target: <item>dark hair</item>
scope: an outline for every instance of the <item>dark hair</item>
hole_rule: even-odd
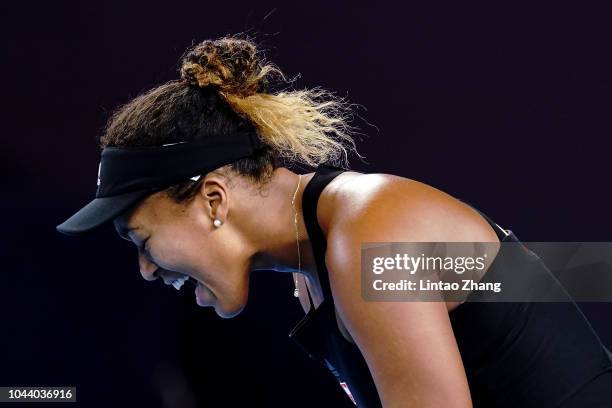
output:
[[[229,164],[230,169],[259,183],[269,178],[282,161],[299,162],[313,166],[328,161],[335,163],[342,158],[346,159],[348,147],[356,151],[354,142],[347,132],[353,128],[347,124],[350,105],[327,91],[317,88],[309,90],[269,93],[269,87],[275,78],[287,81],[282,72],[274,65],[267,62],[252,40],[241,35],[233,35],[214,40],[206,40],[188,49],[183,57],[180,71],[181,79],[165,83],[142,94],[119,108],[112,114],[100,139],[100,147],[154,146],[169,143],[200,140],[214,134],[230,134],[248,129],[256,131],[266,146],[252,155]],[[195,182],[188,180],[165,190],[169,196],[179,202],[193,198],[204,177]]]

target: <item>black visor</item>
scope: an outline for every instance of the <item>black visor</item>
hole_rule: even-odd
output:
[[[150,147],[108,147],[102,150],[100,163],[98,169],[97,191],[94,199],[61,224],[56,227],[57,231],[69,235],[79,235],[98,227],[115,218],[151,194],[193,177],[206,173],[242,158],[250,156],[257,150],[265,146],[256,133],[251,131],[231,135],[211,136],[196,142],[182,142]]]

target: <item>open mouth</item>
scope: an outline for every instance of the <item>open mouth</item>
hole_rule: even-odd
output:
[[[173,279],[170,283],[176,290],[180,290],[184,284],[188,281],[192,281],[195,285],[196,284],[198,283],[194,279],[189,276],[185,275],[181,276]]]
[[[177,290],[180,290],[186,282],[192,282],[195,288],[196,303],[201,306],[209,306],[213,304],[215,296],[213,292],[200,281],[192,277],[187,275],[182,274],[172,278],[171,280],[166,280],[166,284],[171,285]]]
[[[196,303],[200,306],[212,306],[215,302],[215,296],[213,292],[207,287],[200,282],[196,281],[195,295],[196,299]]]

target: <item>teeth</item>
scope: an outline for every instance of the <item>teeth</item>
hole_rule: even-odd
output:
[[[188,276],[184,276],[174,280],[172,283],[172,285],[176,290],[180,290],[183,285],[189,278]]]

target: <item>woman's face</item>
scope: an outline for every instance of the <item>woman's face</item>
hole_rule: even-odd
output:
[[[188,204],[177,204],[162,191],[150,196],[131,211],[115,219],[115,227],[122,237],[133,242],[138,248],[138,261],[141,275],[147,280],[161,279],[171,287],[187,290],[193,287],[185,282],[190,281],[196,284],[195,291],[196,303],[201,306],[213,306],[218,315],[225,318],[232,317],[240,313],[246,304],[248,298],[250,259],[249,249],[238,230],[228,218],[228,208],[227,189],[213,182],[203,186],[200,193]],[[217,228],[213,225],[214,218],[220,218],[224,224]]]

